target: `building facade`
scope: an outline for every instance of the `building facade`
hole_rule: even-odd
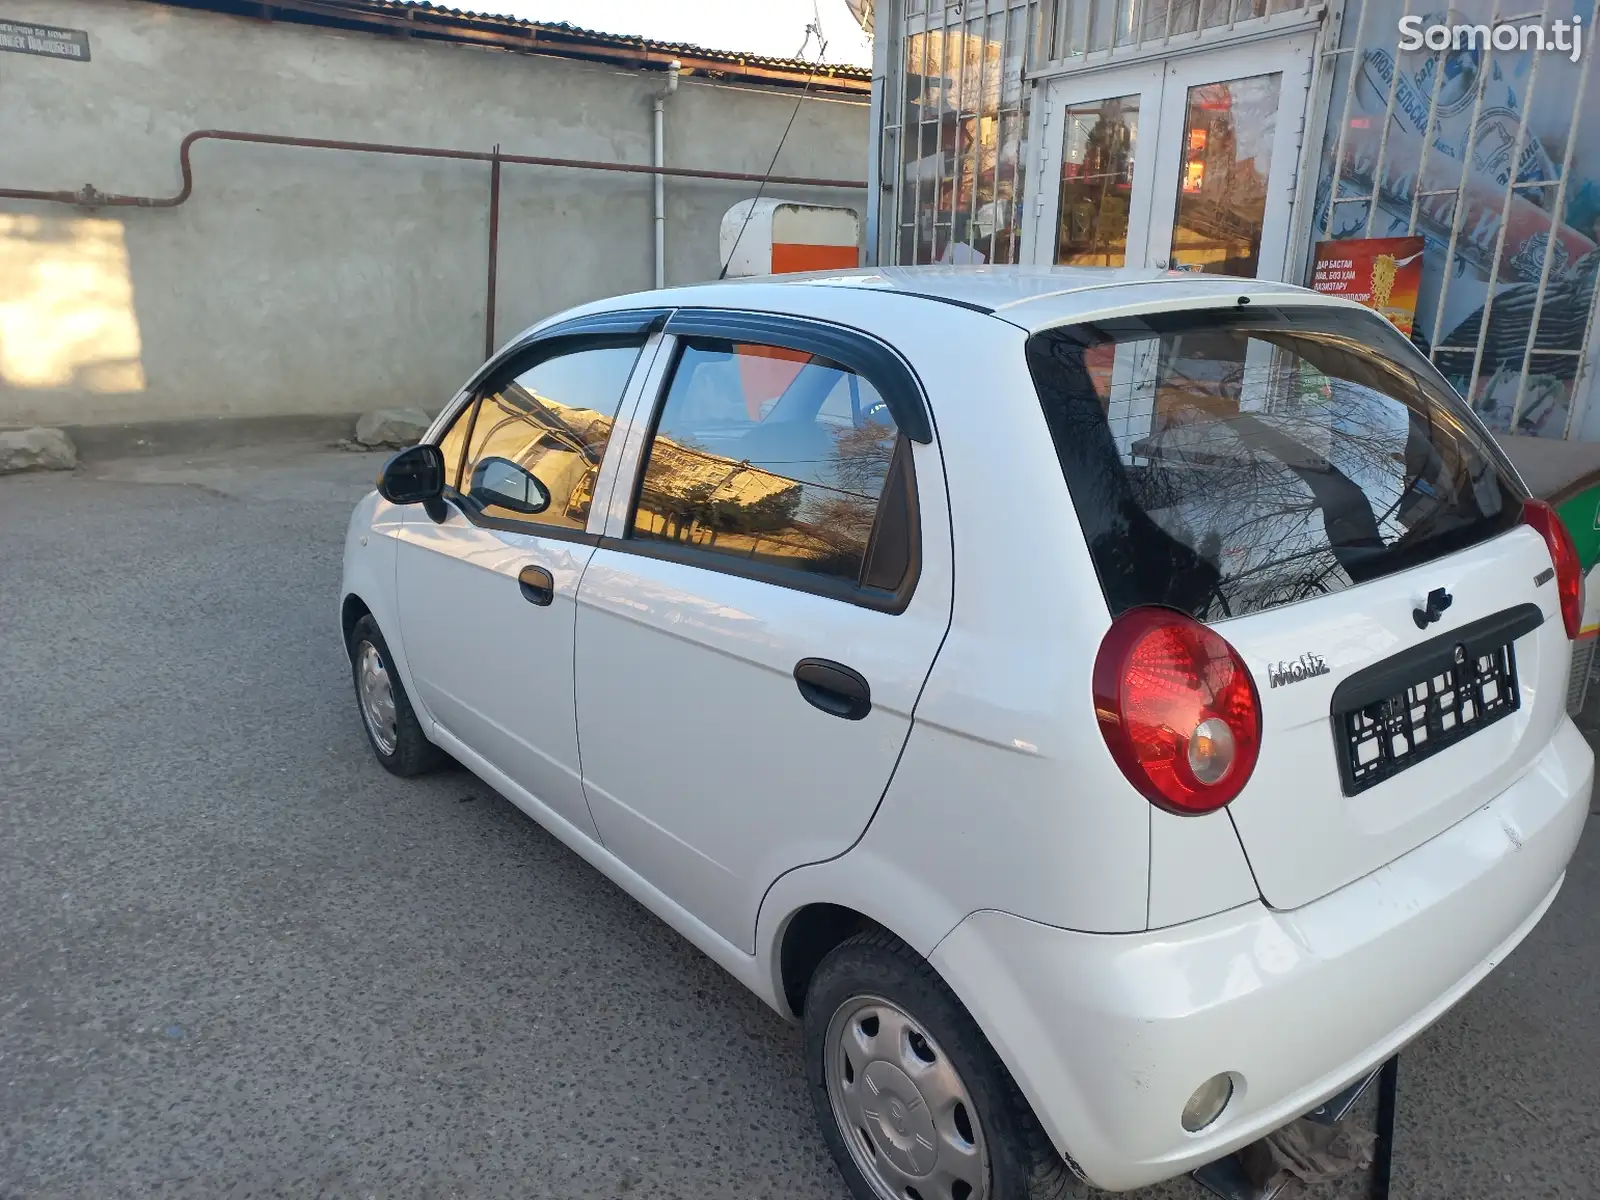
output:
[[[720,221],[731,206],[756,194],[778,146],[777,175],[854,182],[854,188],[770,184],[762,195],[864,209],[870,75],[379,0],[187,0],[12,0],[0,21],[0,149],[0,426],[140,423],[198,418],[338,414],[405,405],[436,411],[493,347],[534,321],[577,302],[654,286],[658,229],[667,284],[717,277]],[[659,152],[664,167],[696,173],[662,178],[660,208],[651,168]],[[519,157],[621,166],[627,171],[520,161]]]
[[[1495,9],[1493,0],[1458,0],[1452,9],[1402,0],[878,0],[872,167],[879,201],[869,212],[869,246],[881,262],[1017,262],[1149,266],[1309,282],[1317,243],[1335,239],[1421,237],[1423,258],[1412,337],[1495,429],[1600,441],[1600,404],[1594,403],[1596,277],[1600,272],[1600,91],[1591,92],[1589,32],[1600,27],[1600,4],[1546,0],[1539,11]],[[1434,25],[1473,27],[1444,45],[1410,47]]]

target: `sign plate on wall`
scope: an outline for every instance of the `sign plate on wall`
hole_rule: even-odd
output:
[[[90,60],[89,38],[86,31],[54,27],[14,21],[0,18],[0,50],[53,57],[85,62]]]
[[[1316,244],[1311,286],[1315,290],[1352,299],[1379,312],[1408,337],[1412,331],[1421,279],[1424,238],[1410,237],[1321,241]]]

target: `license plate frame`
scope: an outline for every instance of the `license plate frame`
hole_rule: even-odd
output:
[[[1534,605],[1527,603],[1439,636],[1350,677],[1334,691],[1331,718],[1343,793],[1351,797],[1379,785],[1520,710],[1521,698],[1515,640],[1543,624],[1543,613]]]

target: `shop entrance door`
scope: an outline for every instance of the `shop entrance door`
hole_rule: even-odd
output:
[[[1039,132],[1041,180],[1030,258],[1036,263],[1167,268],[1273,279],[1284,278],[1289,241],[1291,208],[1311,75],[1313,37],[1307,33],[1065,75],[1047,83]]]

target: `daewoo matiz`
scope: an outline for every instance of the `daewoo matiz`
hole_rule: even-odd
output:
[[[1110,1190],[1146,1185],[1221,1156],[1303,1114],[1369,1072],[1471,990],[1531,929],[1555,897],[1586,816],[1594,764],[1563,706],[1583,589],[1571,541],[1432,366],[1381,318],[1355,305],[1282,284],[1188,275],[926,268],[708,285],[622,297],[553,317],[507,344],[445,407],[423,444],[394,456],[348,527],[341,611],[361,714],[376,757],[401,776],[453,755],[804,1029],[806,1068],[823,1132],[851,1189],[865,1200],[1004,1200],[1060,1194],[1074,1172]]]

